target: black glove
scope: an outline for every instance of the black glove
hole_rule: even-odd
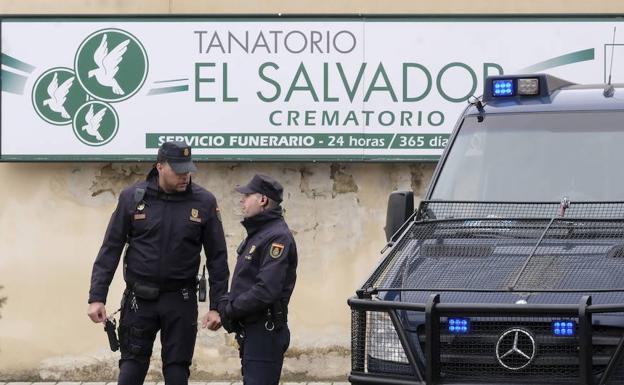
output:
[[[226,308],[228,303],[229,303],[229,296],[226,294],[219,297],[217,304],[217,310],[220,316],[223,318],[226,312]]]
[[[217,309],[221,319],[221,323],[224,329],[229,333],[235,332],[236,331],[235,327],[235,323],[231,317],[231,306],[229,303],[229,299],[228,295],[223,295],[219,300],[217,307]]]

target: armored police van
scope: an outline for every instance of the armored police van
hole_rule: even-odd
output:
[[[624,85],[579,85],[546,75],[489,77],[485,82],[483,98],[472,102],[460,117],[434,175],[424,201],[414,210],[412,192],[395,192],[390,196],[386,229],[388,241],[380,263],[349,302],[352,312],[352,369],[349,381],[354,384],[579,384],[624,385]]]

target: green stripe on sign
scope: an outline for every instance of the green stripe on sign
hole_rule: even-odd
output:
[[[333,149],[337,150],[346,149],[402,149],[417,150],[444,149],[448,140],[449,134],[421,134],[417,135],[405,134],[370,133],[253,133],[243,134],[221,133],[146,133],[146,148],[156,149],[165,141],[183,141],[193,148],[204,149]]]
[[[155,84],[167,83],[176,82],[187,81],[190,79],[186,78],[182,78],[178,79],[164,80],[154,81]]]
[[[19,75],[5,70],[1,70],[0,75],[2,83],[2,91],[21,95],[24,91],[25,84],[27,79],[25,76]]]
[[[394,137],[390,147],[388,148],[395,149],[444,149],[448,141],[449,134],[398,134]]]
[[[6,54],[2,53],[0,59],[2,64],[15,69],[25,72],[30,73],[34,71],[35,67],[29,64],[12,57]]]
[[[188,91],[190,86],[186,85],[182,86],[166,87],[162,88],[152,89],[148,92],[148,95],[157,95],[169,93],[184,92]]]
[[[531,73],[569,64],[586,61],[593,60],[595,57],[594,48],[574,52],[559,56],[533,65],[519,70],[519,72]]]

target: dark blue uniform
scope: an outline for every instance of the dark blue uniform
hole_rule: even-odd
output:
[[[237,263],[232,278],[232,283],[225,310],[226,317],[233,321],[240,347],[244,385],[278,385],[284,356],[290,341],[290,332],[286,321],[287,307],[296,281],[297,253],[295,241],[282,215],[282,208],[278,207],[245,219],[242,223],[249,235],[239,247]]]
[[[157,170],[153,169],[146,180],[129,187],[121,192],[118,205],[110,220],[102,246],[93,267],[89,303],[106,301],[108,290],[125,244],[128,244],[124,260],[126,265],[125,276],[127,287],[124,296],[119,330],[121,351],[119,384],[141,384],[148,369],[153,344],[157,331],[161,332],[163,372],[167,384],[187,384],[197,331],[197,317],[196,281],[200,264],[200,252],[203,245],[207,260],[210,288],[210,310],[216,310],[219,298],[227,292],[229,274],[225,240],[216,200],[210,192],[191,182],[185,192],[168,194],[159,189]],[[145,191],[140,202],[136,198],[137,191]],[[158,292],[154,299],[152,294],[154,287]]]

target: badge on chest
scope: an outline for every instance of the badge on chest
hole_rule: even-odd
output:
[[[136,210],[134,216],[134,220],[142,220],[146,219],[146,215],[144,211],[146,206],[144,202],[140,202],[136,207]]]
[[[201,223],[201,219],[199,216],[199,210],[194,208],[192,209],[191,210],[191,214],[189,218],[190,220],[194,222]]]
[[[244,258],[246,259],[244,260],[252,260],[252,255],[255,251],[256,250],[256,246],[254,245],[252,245],[249,250],[247,254]]]

